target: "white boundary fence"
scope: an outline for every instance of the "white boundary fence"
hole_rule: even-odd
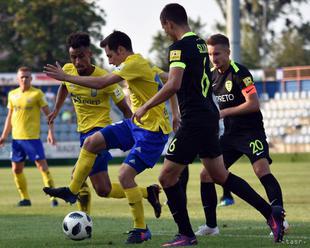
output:
[[[49,159],[77,159],[80,151],[79,142],[60,142],[55,146],[53,146],[49,144],[45,143],[43,143],[45,151],[46,158]],[[6,143],[4,147],[0,149],[0,160],[10,160],[11,156],[11,143]],[[127,153],[125,153],[118,149],[112,149],[110,151],[113,157],[125,157]]]

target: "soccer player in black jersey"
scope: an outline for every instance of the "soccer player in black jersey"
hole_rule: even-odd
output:
[[[190,30],[185,9],[180,4],[168,4],[163,9],[160,16],[161,25],[165,31],[172,39],[174,43],[169,47],[169,62],[170,66],[168,80],[161,90],[134,113],[133,118],[140,122],[143,115],[153,107],[169,99],[173,94],[177,93],[181,117],[181,124],[174,137],[169,145],[159,179],[168,199],[168,206],[178,227],[178,233],[173,240],[162,245],[165,247],[197,245],[197,240],[190,222],[187,210],[185,193],[179,182],[179,176],[187,165],[192,163],[197,154],[216,183],[223,185],[257,209],[267,220],[274,234],[276,242],[282,240],[283,232],[283,209],[272,207],[262,198],[242,179],[228,172],[224,165],[218,137],[218,130],[219,114],[216,106],[212,99],[211,80],[211,73],[209,67],[209,60],[206,43]]]
[[[253,167],[255,173],[264,187],[271,205],[283,207],[283,202],[281,188],[276,178],[271,173],[269,164],[273,163],[269,155],[269,150],[263,124],[263,118],[260,110],[258,97],[252,76],[248,69],[242,65],[230,60],[230,56],[229,41],[227,37],[221,34],[215,34],[208,38],[207,43],[209,56],[211,61],[214,66],[212,70],[212,87],[218,103],[220,111],[220,117],[224,119],[224,134],[221,136],[220,141],[225,165],[227,169],[243,155],[247,155]],[[214,234],[218,233],[215,210],[216,206],[216,197],[210,197],[208,196],[216,194],[213,182],[207,170],[204,167],[201,173],[201,198],[204,208],[206,219],[206,225],[202,225],[196,233],[196,235]]]

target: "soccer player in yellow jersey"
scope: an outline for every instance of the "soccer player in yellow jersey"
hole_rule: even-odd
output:
[[[30,69],[27,67],[20,67],[17,72],[17,79],[19,84],[18,88],[9,92],[8,99],[8,112],[2,134],[0,138],[0,147],[2,147],[12,129],[12,155],[11,159],[12,163],[12,170],[15,182],[21,199],[18,203],[18,206],[31,206],[30,197],[27,188],[27,184],[25,176],[23,172],[26,157],[28,156],[29,160],[34,161],[37,167],[40,171],[42,175],[44,185],[48,187],[54,187],[54,183],[47,164],[42,143],[40,139],[40,110],[42,110],[46,116],[49,114],[49,110],[48,105],[41,90],[31,86],[32,77]],[[47,139],[48,143],[55,144],[55,142],[52,125],[49,125],[48,135]],[[51,201],[51,206],[57,206],[58,204],[57,200],[52,196]]]
[[[168,139],[168,136],[171,131],[168,114],[165,107],[165,102],[148,111],[142,120],[142,124],[129,119],[107,126],[86,139],[82,148],[69,188],[48,189],[44,189],[46,193],[62,198],[69,202],[74,202],[79,189],[92,168],[91,164],[87,161],[94,160],[97,153],[105,149],[118,148],[125,151],[130,150],[120,169],[119,179],[127,197],[134,221],[134,229],[129,234],[126,244],[137,243],[141,243],[151,238],[151,234],[144,220],[144,213],[142,199],[142,193],[135,181],[135,177],[146,169],[153,167],[158,160]],[[126,79],[130,93],[130,98],[133,112],[159,91],[162,86],[162,82],[160,76],[150,63],[139,54],[135,54],[133,51],[130,38],[124,33],[119,31],[115,31],[102,41],[100,45],[104,48],[110,64],[119,67],[111,73],[102,77],[80,77],[67,74],[58,66],[48,65],[44,68],[47,75],[61,81],[66,81],[80,85],[97,88],[103,88]]]
[[[77,117],[77,130],[80,134],[80,145],[82,146],[86,138],[102,128],[112,123],[110,115],[111,108],[110,99],[112,98],[114,102],[122,112],[125,118],[130,118],[132,113],[126,102],[124,94],[121,87],[117,84],[115,84],[99,90],[82,86],[72,84],[64,81],[59,87],[55,104],[55,108],[49,116],[49,122],[53,122],[60,110],[68,94],[70,93]],[[77,32],[69,35],[67,41],[67,45],[71,62],[64,65],[63,70],[70,75],[83,76],[93,76],[97,77],[107,75],[107,71],[96,66],[91,63],[92,53],[90,47],[90,38],[88,34],[84,32]],[[89,177],[94,188],[99,197],[124,198],[125,196],[123,189],[118,183],[111,183],[108,173],[108,161],[112,158],[109,152],[105,150],[98,154],[91,170]],[[151,185],[146,188],[141,188],[143,195],[151,204],[154,207],[155,213],[159,215],[161,210],[160,205],[158,202],[159,186],[155,185]],[[79,191],[78,204],[79,209],[90,214],[90,190],[86,182]]]

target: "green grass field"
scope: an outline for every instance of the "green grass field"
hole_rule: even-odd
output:
[[[78,241],[72,241],[66,238],[62,231],[62,220],[67,213],[76,209],[76,205],[70,206],[61,201],[59,207],[51,209],[48,198],[42,191],[42,182],[40,174],[35,167],[29,167],[24,170],[27,177],[29,190],[31,196],[32,206],[21,208],[15,207],[19,197],[9,168],[0,168],[0,247],[25,247],[29,248],[40,247],[127,247],[123,243],[126,237],[123,233],[131,228],[132,224],[129,210],[126,199],[117,200],[100,198],[94,194],[91,216],[93,220],[93,236],[90,240]],[[279,246],[290,247],[310,247],[310,210],[309,163],[273,163],[272,168],[273,172],[280,182],[282,187],[287,215],[287,219],[291,227],[289,233],[284,239],[283,244],[274,244],[273,239],[269,237],[269,229],[261,215],[241,200],[236,197],[236,204],[230,207],[218,208],[218,219],[221,235],[214,237],[198,237],[198,247],[271,247]],[[160,247],[160,244],[172,238],[176,231],[176,227],[173,221],[167,206],[163,206],[163,212],[160,219],[155,219],[152,208],[145,201],[145,213],[148,225],[153,235],[152,240],[144,243],[139,246],[148,247]],[[204,223],[204,216],[200,201],[199,178],[200,166],[196,164],[190,166],[190,177],[188,193],[189,212],[194,230],[200,225]],[[250,165],[246,163],[240,163],[233,166],[232,171],[244,178],[260,193],[266,198],[263,188],[259,181],[255,176]],[[70,177],[71,167],[50,167],[57,186],[67,185]],[[153,170],[149,170],[138,177],[138,184],[145,186],[157,182],[157,178],[161,165],[157,165]],[[111,166],[109,170],[112,180],[117,180],[118,166]],[[162,203],[166,200],[164,192],[161,196]],[[217,195],[221,194],[220,188]]]

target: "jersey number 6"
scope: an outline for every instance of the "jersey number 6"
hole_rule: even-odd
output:
[[[203,76],[201,80],[202,94],[206,99],[208,92],[210,84],[210,82],[207,74],[204,69],[203,72]],[[203,67],[204,68],[205,68],[206,64],[206,58],[204,58]]]

